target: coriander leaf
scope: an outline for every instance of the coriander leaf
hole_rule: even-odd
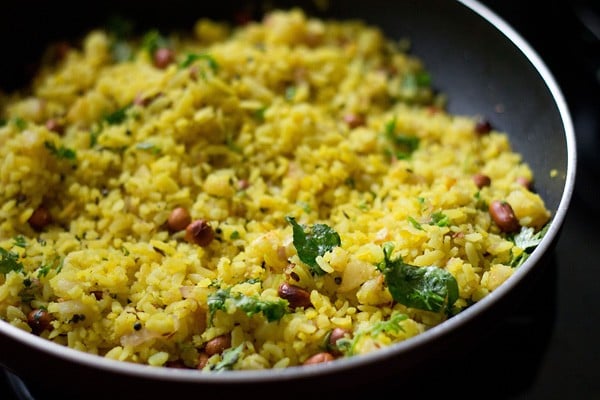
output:
[[[203,53],[203,54],[188,53],[183,61],[179,65],[180,68],[186,68],[193,64],[197,60],[205,60],[210,68],[215,73],[219,70],[219,65],[215,59],[211,55]]]
[[[12,120],[15,125],[19,130],[23,130],[26,129],[28,124],[27,121],[20,117],[16,117]]]
[[[62,267],[62,263],[63,261],[60,257],[56,256],[54,260],[50,263],[41,265],[37,272],[38,277],[45,277],[49,273],[51,269],[56,268],[57,272],[58,273]]]
[[[212,367],[211,366],[211,371],[215,371],[215,372],[227,370],[232,370],[233,366],[239,359],[243,349],[243,343],[234,348],[227,349],[222,353],[222,357],[221,361],[216,364]]]
[[[219,310],[225,311],[225,302],[229,296],[229,289],[219,289],[208,297],[207,302],[208,307],[209,311],[209,319],[212,324],[215,312]]]
[[[391,147],[385,151],[394,156],[398,159],[408,159],[414,151],[418,148],[420,141],[418,137],[396,132],[397,119],[394,115],[394,118],[386,123],[384,129],[384,135]]]
[[[92,148],[96,146],[98,140],[98,136],[100,135],[102,129],[100,127],[96,126],[90,130],[90,148]]]
[[[383,246],[384,260],[377,266],[383,273],[389,290],[394,300],[408,307],[416,308],[428,311],[438,312],[444,310],[448,313],[459,296],[457,280],[448,272],[435,266],[421,267],[405,264],[400,256],[392,260],[390,257],[393,250],[393,245],[387,244]]]
[[[122,40],[114,40],[110,45],[110,52],[112,57],[114,61],[118,62],[122,62],[129,61],[133,59],[134,53],[133,49],[130,44],[126,41]]]
[[[159,147],[152,143],[148,142],[141,142],[136,145],[136,149],[145,150],[150,152],[153,154],[160,154],[161,150]]]
[[[19,260],[19,255],[16,253],[8,251],[0,247],[0,273],[7,275],[11,271],[19,272],[23,271],[23,264]]]
[[[294,86],[287,86],[285,90],[285,96],[284,94],[285,99],[289,101],[293,101],[295,97],[296,93],[296,87]]]
[[[264,106],[255,110],[252,116],[260,122],[264,122],[265,118],[265,113],[268,108],[268,106]]]
[[[411,224],[415,228],[419,230],[423,230],[422,225],[412,217],[410,216],[407,217],[408,220]]]
[[[384,132],[387,137],[392,137],[395,133],[396,128],[397,118],[395,115],[392,119],[385,123]]]
[[[513,237],[515,245],[523,250],[520,254],[514,257],[510,264],[512,268],[516,268],[523,264],[529,257],[534,248],[537,247],[542,240],[548,229],[550,224],[546,224],[541,230],[536,233],[532,227],[522,227],[520,232]]]
[[[358,344],[364,337],[369,336],[375,337],[382,333],[397,334],[404,331],[401,322],[408,319],[408,315],[397,312],[394,312],[388,320],[380,321],[364,329],[357,332],[352,339],[346,338],[339,339],[336,343],[338,349],[347,356],[351,356],[356,354],[356,348]]]
[[[449,224],[449,220],[448,216],[441,212],[436,212],[431,215],[431,224],[436,225],[440,227],[448,226]]]
[[[26,239],[22,235],[18,235],[13,238],[14,244],[14,245],[18,247],[25,248],[27,243],[26,244]]]
[[[158,30],[154,29],[147,32],[142,39],[142,48],[146,50],[151,56],[155,53],[157,49],[169,47],[169,42],[167,38],[161,35]]]
[[[235,293],[231,298],[237,308],[245,312],[247,316],[251,317],[253,314],[262,313],[269,322],[277,321],[283,317],[287,311],[288,303],[286,300],[274,301],[265,301],[257,298],[244,295],[240,293]]]
[[[420,71],[413,73],[409,73],[406,75],[404,77],[401,84],[403,90],[410,92],[414,92],[421,88],[428,88],[431,84],[431,78],[430,74],[426,71]]]
[[[286,300],[274,301],[267,301],[261,300],[255,297],[247,296],[241,293],[231,293],[229,289],[219,289],[208,297],[209,318],[211,323],[217,310],[226,311],[228,305],[232,305],[236,308],[244,312],[250,317],[255,314],[262,313],[269,322],[277,321],[283,317],[287,311],[288,303]]]
[[[542,240],[544,236],[548,229],[549,225],[547,225],[536,234],[533,227],[523,227],[519,233],[514,236],[515,245],[525,250],[531,249],[537,247]]]
[[[127,117],[127,111],[131,106],[132,105],[128,105],[104,116],[103,121],[104,121],[110,125],[117,125],[123,122],[124,122]]]
[[[404,330],[400,323],[408,318],[407,315],[399,313],[394,313],[389,320],[385,321],[380,321],[371,327],[370,331],[373,335],[377,335],[381,333],[390,332],[397,333]]]
[[[38,270],[38,278],[47,276],[47,275],[52,267],[52,265],[50,264],[44,264],[46,265],[42,265]]]
[[[326,224],[315,224],[311,227],[304,227],[298,224],[294,218],[289,216],[285,218],[293,226],[293,243],[297,251],[299,258],[310,267],[312,272],[318,275],[322,275],[326,272],[321,269],[316,261],[317,256],[322,256],[336,247],[341,246],[341,240],[339,234]]]
[[[73,161],[76,160],[76,154],[75,150],[63,146],[57,147],[52,141],[44,141],[44,145],[49,151],[54,156],[59,159],[65,159]]]

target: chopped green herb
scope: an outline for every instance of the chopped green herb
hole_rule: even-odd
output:
[[[104,116],[103,121],[110,125],[116,125],[120,124],[126,120],[127,116],[127,112],[131,105],[127,105],[127,106],[121,108],[111,113]]]
[[[431,215],[431,224],[436,225],[440,227],[448,226],[449,224],[449,220],[448,216],[441,212],[436,212]]]
[[[410,73],[404,76],[401,84],[404,91],[412,92],[416,91],[421,88],[428,88],[431,84],[431,78],[430,74],[426,71],[419,71],[414,73]]]
[[[157,49],[162,48],[168,48],[170,44],[169,45],[169,40],[165,37],[161,35],[159,31],[154,29],[146,33],[142,39],[142,48],[146,50],[151,56],[155,53]]]
[[[363,211],[367,211],[369,208],[369,204],[365,201],[361,201],[357,206],[359,209]]]
[[[474,196],[475,200],[475,208],[481,211],[489,212],[488,211],[488,205],[485,200],[481,197],[481,192],[477,191]]]
[[[352,339],[346,338],[339,339],[336,343],[338,349],[347,356],[351,356],[356,354],[356,348],[359,343],[364,337],[369,336],[374,338],[383,333],[397,334],[404,331],[401,322],[408,319],[408,316],[401,313],[395,312],[390,316],[389,320],[384,321],[380,321],[364,329],[357,332]]]
[[[523,264],[529,257],[534,248],[538,246],[541,242],[549,227],[547,223],[541,230],[536,233],[533,227],[522,227],[519,233],[514,236],[513,240],[516,246],[522,249],[523,251],[511,261],[511,267],[516,268]]]
[[[240,233],[236,230],[231,233],[230,238],[232,240],[239,239],[240,237]]]
[[[19,130],[23,130],[26,129],[28,124],[27,121],[20,117],[16,117],[12,120],[15,125]]]
[[[179,65],[180,68],[186,68],[193,64],[196,60],[205,60],[212,71],[215,73],[219,70],[219,65],[215,59],[211,55],[203,53],[203,54],[188,53],[183,61]]]
[[[296,93],[296,87],[294,86],[287,86],[285,90],[285,96],[284,94],[285,99],[289,101],[293,101],[295,97]]]
[[[114,61],[119,62],[131,61],[134,55],[134,51],[131,45],[127,41],[123,40],[114,40],[110,45],[110,49],[111,55]]]
[[[49,151],[54,156],[59,159],[65,159],[73,161],[76,160],[76,154],[75,150],[63,146],[57,147],[52,141],[44,141],[44,145]]]
[[[277,321],[283,317],[287,311],[288,302],[282,299],[278,301],[265,301],[255,297],[247,296],[241,293],[231,293],[229,289],[220,289],[208,297],[208,304],[210,319],[212,321],[217,310],[224,311],[228,309],[228,305],[236,308],[244,312],[250,317],[255,314],[262,313],[269,322]]]
[[[211,371],[215,371],[215,372],[227,370],[231,370],[240,357],[243,349],[244,344],[242,343],[236,347],[227,349],[222,353],[222,357],[221,361],[216,364],[212,367],[211,366]]]
[[[310,204],[309,204],[305,202],[298,202],[298,205],[302,208],[304,212],[309,213],[312,211]]]
[[[408,220],[411,224],[415,228],[419,230],[423,230],[422,225],[412,217],[411,216],[407,216]]]
[[[136,145],[137,150],[138,149],[148,151],[156,155],[161,153],[161,149],[159,147],[152,143],[148,142],[141,142]]]
[[[46,265],[42,265],[38,270],[38,277],[46,277],[49,272],[52,266],[49,264],[44,264]]]
[[[449,272],[434,266],[422,267],[414,266],[404,263],[400,255],[392,261],[391,256],[393,249],[393,244],[387,243],[383,245],[384,259],[377,267],[384,275],[387,286],[394,300],[406,306],[433,312],[445,311],[448,315],[459,296],[458,285],[456,280]]]
[[[384,134],[388,142],[391,146],[391,148],[386,149],[386,152],[398,159],[408,159],[418,147],[420,142],[419,138],[415,136],[400,133],[396,133],[396,129],[397,121],[395,115],[394,118],[386,123],[384,129]]]
[[[59,272],[62,267],[62,262],[63,262],[60,257],[56,256],[54,260],[50,263],[41,265],[37,272],[38,277],[46,277],[50,270],[56,268],[57,272]]]
[[[225,136],[225,143],[228,148],[232,151],[237,153],[241,153],[242,149],[236,144],[235,139],[232,133],[228,132]]]
[[[264,106],[260,108],[256,110],[255,110],[253,114],[254,118],[261,122],[264,122],[265,118],[265,113],[268,108],[268,106]]]
[[[321,269],[316,261],[317,256],[322,256],[336,247],[341,246],[341,240],[339,234],[326,224],[315,224],[312,226],[303,226],[297,223],[294,217],[287,217],[286,220],[292,225],[293,231],[293,243],[297,251],[300,260],[307,264],[316,275],[322,275],[326,272]]]
[[[100,135],[102,129],[98,126],[96,126],[91,129],[90,130],[90,148],[94,148],[97,143],[98,136]]]
[[[13,252],[5,250],[6,249],[0,247],[0,273],[7,274],[11,271],[22,272],[23,270],[23,264],[19,260],[19,255]]]
[[[386,137],[390,137],[394,135],[395,133],[397,121],[397,117],[395,115],[393,118],[385,123],[384,130]]]
[[[25,248],[27,243],[26,244],[26,239],[22,235],[18,235],[14,237],[13,240],[14,245],[18,247]]]

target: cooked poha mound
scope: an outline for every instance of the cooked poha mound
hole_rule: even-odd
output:
[[[29,90],[2,96],[0,140],[0,319],[54,342],[103,357],[156,366],[188,367],[206,371],[280,368],[363,354],[414,337],[465,309],[502,285],[538,244],[551,215],[532,187],[532,170],[511,147],[507,135],[474,116],[451,115],[444,111],[443,98],[431,89],[431,79],[421,62],[375,27],[356,21],[323,21],[296,10],[274,10],[261,21],[235,27],[201,18],[190,34],[151,31],[140,37],[125,37],[107,29],[93,30],[78,44],[52,46]]]

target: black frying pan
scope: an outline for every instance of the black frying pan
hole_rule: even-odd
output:
[[[270,371],[249,371],[215,374],[202,374],[197,371],[153,368],[116,362],[64,348],[19,330],[0,321],[0,363],[38,389],[37,398],[68,398],[151,398],[196,396],[261,395],[286,398],[296,394],[312,395],[329,393],[348,397],[358,385],[388,379],[404,384],[409,391],[414,378],[426,374],[430,365],[446,365],[452,369],[452,360],[490,331],[501,317],[511,312],[539,274],[558,237],[573,192],[576,164],[575,139],[568,109],[559,88],[543,62],[522,38],[507,24],[481,4],[470,0],[339,1],[331,0],[329,9],[323,11],[312,2],[270,1],[271,5],[301,4],[309,13],[320,17],[359,18],[379,26],[391,37],[411,39],[413,53],[423,60],[433,79],[434,88],[449,95],[449,112],[487,118],[495,128],[508,132],[513,146],[531,166],[536,178],[534,188],[545,200],[554,217],[547,235],[524,265],[497,291],[457,316],[417,337],[371,354],[312,367],[299,367]],[[189,29],[197,17],[204,16],[231,20],[235,11],[246,8],[258,19],[264,9],[258,1],[244,3],[224,0],[208,4],[172,0],[166,1],[95,2],[75,7],[58,2],[18,3],[4,6],[2,36],[14,39],[5,45],[0,85],[7,90],[21,86],[35,69],[35,61],[48,41],[75,38],[94,26],[103,24],[109,16],[118,14],[134,20],[140,30],[156,27],[165,30],[173,28]]]

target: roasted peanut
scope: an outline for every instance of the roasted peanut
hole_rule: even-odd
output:
[[[519,231],[521,227],[519,222],[510,204],[505,201],[496,200],[490,203],[489,208],[489,212],[491,216],[494,221],[503,232],[510,233]]]
[[[472,176],[473,180],[476,186],[480,189],[484,187],[491,185],[491,181],[490,177],[486,175],[481,173],[478,173]]]
[[[28,222],[33,229],[37,231],[41,230],[51,223],[52,218],[49,211],[42,205],[35,210],[29,218]]]
[[[492,129],[492,126],[490,122],[486,120],[479,120],[475,125],[475,132],[481,135],[489,133]]]
[[[318,364],[332,361],[336,358],[330,353],[326,352],[322,352],[314,355],[310,357],[304,361],[303,365],[307,365]]]
[[[361,126],[365,124],[365,120],[363,116],[359,114],[350,113],[346,114],[345,114],[343,118],[349,128],[353,129],[357,127]]]
[[[198,362],[198,364],[196,368],[200,370],[204,368],[207,364],[210,357],[209,355],[204,352],[200,352],[202,353],[199,353]]]
[[[180,207],[176,207],[178,208],[173,209],[168,218],[167,223],[168,228],[171,232],[175,232],[180,231],[186,228],[191,222],[191,217],[189,213],[186,208]]]
[[[336,327],[330,333],[328,338],[327,349],[331,351],[332,353],[336,354],[340,354],[337,344],[338,340],[349,336],[350,332],[347,330],[342,328]]]
[[[220,354],[227,348],[231,347],[231,338],[229,334],[218,336],[206,342],[204,351],[209,357],[215,354]]]
[[[531,187],[531,182],[528,178],[520,176],[516,178],[516,182],[525,188],[529,190]]]
[[[50,328],[52,319],[50,314],[46,310],[42,309],[34,309],[28,313],[27,318],[27,322],[33,333],[37,335]]]
[[[155,51],[153,55],[153,59],[154,65],[158,68],[163,69],[165,68],[174,61],[175,57],[173,50],[163,47],[164,48],[159,48]]]
[[[306,290],[297,286],[291,285],[287,283],[283,283],[279,286],[278,291],[279,297],[280,297],[288,301],[290,308],[294,309],[298,307],[306,308],[312,306],[310,299],[310,293]]]
[[[198,245],[204,247],[208,246],[214,238],[215,234],[212,228],[208,222],[202,219],[200,219],[190,223],[186,229],[186,233],[185,238],[188,242],[197,244]]]

